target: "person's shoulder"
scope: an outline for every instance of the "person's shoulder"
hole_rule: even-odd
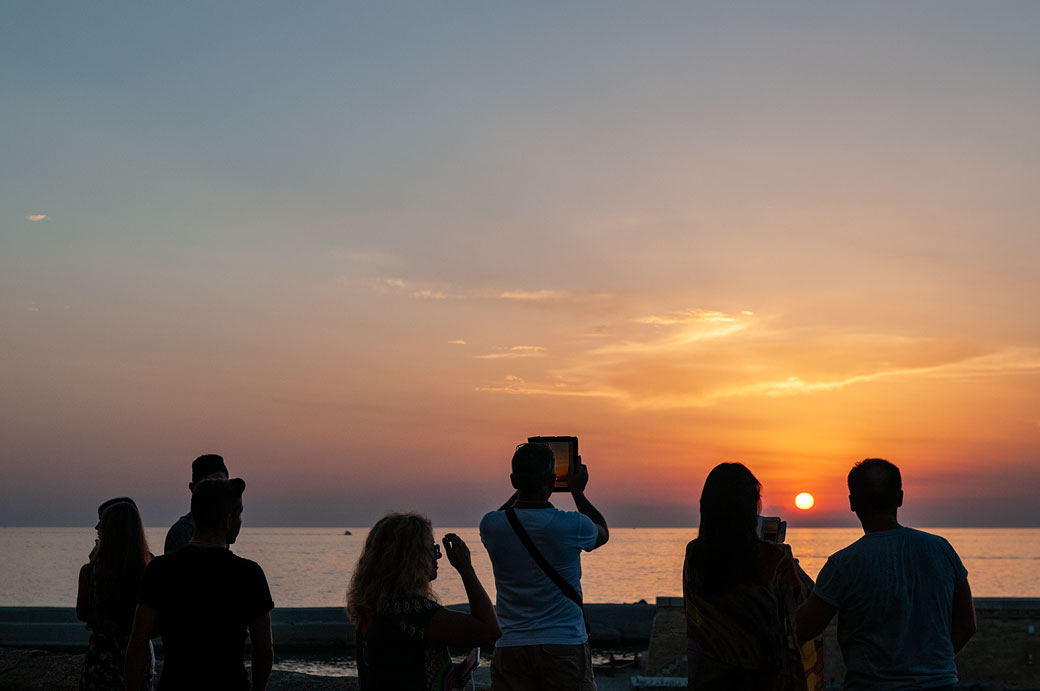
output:
[[[903,527],[908,538],[920,544],[930,546],[936,549],[954,551],[952,546],[946,538],[940,535],[908,527]]]
[[[504,525],[506,520],[505,511],[499,510],[495,510],[489,512],[484,515],[479,523],[479,533],[483,539],[486,531],[495,531],[499,526]]]
[[[237,568],[250,571],[263,573],[262,567],[256,562],[247,558],[242,557],[228,550],[226,554],[230,555],[231,561],[235,564]]]
[[[399,598],[390,603],[387,613],[397,616],[402,616],[427,613],[432,612],[438,609],[442,609],[442,605],[427,597],[420,595],[412,595]]]

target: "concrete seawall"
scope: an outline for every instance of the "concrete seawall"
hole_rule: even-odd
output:
[[[85,647],[90,636],[84,624],[76,619],[73,607],[0,607],[0,646],[32,647],[48,649],[73,649]],[[354,626],[347,618],[342,607],[317,607],[313,608],[276,608],[272,613],[275,644],[280,650],[293,649],[354,648]],[[656,609],[654,604],[590,604],[585,608],[594,633],[593,644],[603,647],[635,647],[647,645],[652,628]],[[448,605],[454,609],[468,610],[466,605]]]
[[[956,659],[961,685],[967,688],[979,683],[981,688],[1001,688],[1040,689],[1040,598],[975,598],[978,631]],[[649,645],[646,668],[647,675],[686,677],[686,632],[682,598],[659,598],[652,639]],[[825,682],[832,688],[839,687],[845,673],[836,635],[836,618],[824,633]]]
[[[1040,689],[1040,598],[975,598],[979,631],[957,658],[960,679],[969,683],[1011,684],[1015,687]],[[590,604],[585,608],[593,630],[592,643],[597,648],[648,648],[646,674],[666,676],[685,676],[685,625],[681,598],[659,598],[657,604]],[[0,647],[24,647],[73,650],[85,648],[89,634],[82,622],[77,621],[72,607],[0,607]],[[341,608],[289,608],[273,610],[273,624],[276,648],[281,651],[354,648],[354,628]],[[839,683],[845,673],[836,639],[836,628],[833,622],[824,634],[826,682]],[[455,609],[467,609],[463,606],[452,605]]]

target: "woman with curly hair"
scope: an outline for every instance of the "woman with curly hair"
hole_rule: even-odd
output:
[[[761,485],[749,469],[739,463],[723,463],[715,467],[706,478],[700,500],[699,537],[688,544],[683,574],[683,584],[688,636],[689,686],[700,689],[744,689],[750,691],[804,691],[809,685],[793,629],[793,615],[798,603],[806,598],[813,582],[798,566],[788,545],[761,540],[756,529],[761,505]]]
[[[145,567],[151,559],[140,516],[135,504],[126,498],[106,502],[97,527],[99,536],[93,559],[81,568],[76,607],[77,617],[91,629],[84,669],[80,682],[81,691],[124,689],[124,661],[136,605],[136,599]],[[140,689],[151,689],[151,665],[140,681]]]
[[[381,518],[369,533],[353,574],[347,596],[347,613],[357,626],[356,651],[359,684],[362,691],[410,691],[461,688],[465,680],[452,665],[447,647],[473,647],[493,643],[501,634],[494,607],[473,569],[469,549],[459,536],[448,532],[442,541],[449,563],[458,571],[466,590],[471,613],[447,610],[435,601],[430,583],[437,577],[437,561],[441,556],[441,546],[435,542],[430,519],[415,513],[392,513]]]

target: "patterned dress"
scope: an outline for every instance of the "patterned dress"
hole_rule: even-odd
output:
[[[811,582],[790,558],[774,546],[763,546],[763,577],[756,583],[733,583],[722,589],[707,589],[699,580],[694,565],[696,550],[694,540],[688,547],[683,579],[688,638],[688,657],[690,688],[709,689],[744,689],[748,691],[811,691],[822,687],[822,658],[817,659],[818,648],[813,640],[799,647],[794,630],[794,612],[811,590]]]
[[[98,596],[93,566],[89,570],[89,598],[90,622],[88,626],[91,630],[83,673],[81,677],[79,687],[81,691],[121,691],[125,688],[123,672],[126,652],[132,621],[114,621],[103,615]],[[152,687],[152,661],[151,659],[140,687],[141,691],[151,691]],[[149,651],[151,656],[151,646],[149,642]]]
[[[426,641],[426,631],[433,614],[443,607],[427,598],[415,595],[397,600],[386,611],[378,613],[373,619],[359,623],[356,640],[359,687],[363,690],[441,691],[446,688],[454,688],[452,666],[447,646]]]

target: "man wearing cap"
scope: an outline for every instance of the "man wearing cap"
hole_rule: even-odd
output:
[[[528,689],[560,689],[591,691],[596,690],[581,599],[581,552],[594,550],[607,542],[609,533],[603,516],[584,495],[589,470],[580,461],[576,471],[568,476],[568,486],[578,512],[558,510],[548,501],[556,481],[554,453],[548,445],[542,443],[521,444],[513,455],[511,481],[517,492],[498,510],[486,514],[480,524],[480,535],[491,559],[497,588],[496,608],[503,634],[496,644],[491,669],[491,683],[493,691],[524,691]],[[524,544],[528,539],[539,558]]]
[[[228,547],[235,542],[242,525],[244,480],[238,479],[202,481],[193,491],[191,507],[195,530],[190,543],[178,551],[155,558],[147,565],[142,582],[125,664],[126,679],[140,679],[147,663],[147,641],[158,632],[163,637],[164,663],[158,689],[168,690],[261,691],[266,688],[273,662],[271,611],[273,604],[264,572],[257,563],[234,555]],[[244,645],[247,632],[252,644],[251,681],[243,663]]]
[[[192,479],[187,486],[192,493],[198,485],[204,481],[218,479],[228,480],[229,475],[222,456],[215,454],[205,454],[196,458],[192,464]],[[191,541],[195,526],[190,512],[179,518],[175,524],[169,530],[164,543],[164,554],[170,554],[182,548]]]

